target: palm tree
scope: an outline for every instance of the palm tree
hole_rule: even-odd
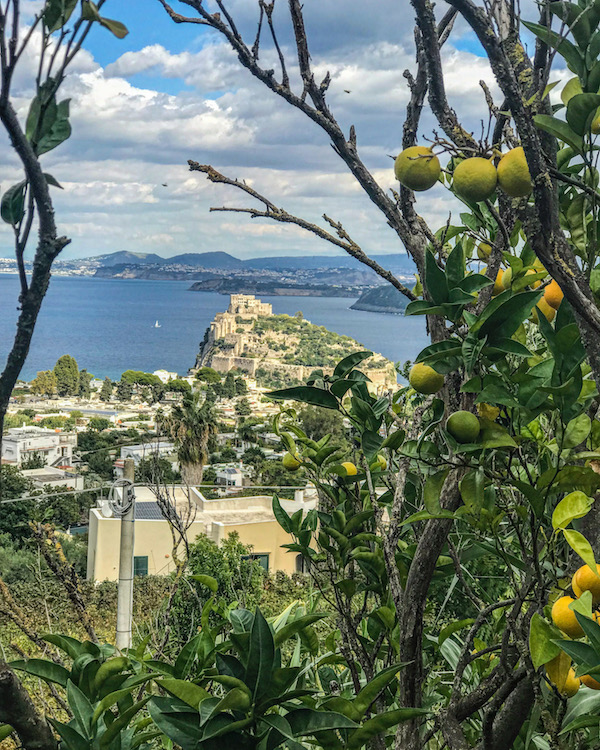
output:
[[[208,443],[211,436],[217,433],[216,414],[213,403],[207,401],[200,402],[200,393],[189,393],[184,395],[181,403],[174,406],[164,423],[167,432],[175,442],[182,475],[187,484],[196,485],[201,483],[204,466],[208,457]]]

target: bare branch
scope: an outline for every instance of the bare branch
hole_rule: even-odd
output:
[[[248,194],[265,205],[267,209],[227,207],[212,207],[210,212],[229,212],[249,214],[253,218],[265,218],[284,223],[293,224],[300,227],[341,248],[347,253],[372,269],[382,278],[389,282],[399,291],[410,300],[415,300],[416,296],[390,272],[371,259],[349,235],[340,223],[333,220],[326,215],[322,216],[337,233],[334,235],[317,225],[295,216],[276,206],[269,200],[244,182],[226,177],[209,165],[202,165],[190,160],[188,163],[191,171],[198,171],[204,173],[211,182],[226,184],[239,189]]]

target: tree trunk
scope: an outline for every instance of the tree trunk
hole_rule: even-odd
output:
[[[39,714],[25,689],[14,673],[5,662],[0,661],[0,722],[9,724],[15,729],[24,750],[57,750],[57,745],[50,727],[44,718]]]

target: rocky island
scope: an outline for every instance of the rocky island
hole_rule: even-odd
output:
[[[373,312],[399,314],[403,314],[408,303],[407,298],[394,287],[389,284],[369,289],[362,293],[358,300],[349,309]]]
[[[299,312],[294,316],[273,314],[271,305],[263,302],[251,295],[233,294],[226,312],[217,314],[205,334],[195,364],[189,374],[194,374],[200,367],[209,366],[223,374],[235,368],[248,373],[262,385],[275,388],[303,383],[313,370],[321,369],[327,374],[331,374],[337,362],[354,351],[365,350],[364,346],[347,336],[343,336],[311,323]],[[379,354],[375,354],[362,365],[377,392],[396,387],[396,375],[394,364]]]

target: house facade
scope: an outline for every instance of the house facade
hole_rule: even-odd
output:
[[[2,439],[2,463],[20,467],[29,459],[35,456],[39,456],[46,466],[72,466],[73,451],[77,444],[77,434],[73,432],[65,432],[33,426],[25,426],[17,428],[10,428]]]

